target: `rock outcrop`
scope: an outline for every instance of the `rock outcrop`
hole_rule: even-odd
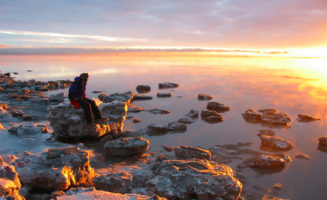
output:
[[[90,165],[88,153],[76,147],[65,147],[67,148],[49,149],[39,155],[26,152],[22,154],[12,163],[16,168],[23,186],[32,189],[40,189],[48,191],[65,190],[72,186],[89,186],[92,184],[92,180],[94,176],[94,169]]]
[[[117,101],[113,101],[110,103],[104,103],[98,106],[103,116],[108,119],[105,122],[99,123],[94,126],[89,126],[87,125],[83,110],[74,108],[71,104],[61,104],[53,106],[48,109],[49,113],[49,119],[50,123],[54,130],[54,137],[60,140],[70,141],[71,140],[79,140],[85,138],[92,138],[94,139],[109,134],[117,135],[123,131],[124,123],[127,113],[127,104],[123,102]]]
[[[19,191],[21,188],[21,183],[15,168],[14,166],[10,165],[4,161],[2,157],[0,155],[0,200],[2,196],[6,199],[24,200],[24,197],[23,197],[19,195]]]
[[[150,143],[147,139],[139,137],[121,137],[114,140],[107,141],[104,145],[104,149],[106,157],[107,156],[112,156],[127,157],[136,155],[140,155],[144,153],[149,149]]]

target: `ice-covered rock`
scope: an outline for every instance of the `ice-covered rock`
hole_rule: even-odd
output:
[[[139,85],[136,87],[136,91],[139,93],[146,93],[151,91],[151,87],[148,85]]]
[[[125,157],[137,155],[140,155],[144,153],[149,149],[150,143],[147,139],[139,137],[121,137],[114,140],[107,141],[104,145],[104,149],[106,157],[107,156],[120,156]]]
[[[159,89],[166,89],[177,88],[178,86],[179,85],[175,83],[165,82],[163,83],[159,83]]]
[[[127,104],[119,101],[114,101],[110,103],[104,103],[98,106],[102,113],[103,117],[108,118],[105,122],[99,123],[94,126],[88,126],[86,122],[85,116],[82,108],[78,109],[74,108],[71,104],[61,104],[53,106],[48,109],[49,113],[49,119],[50,123],[53,128],[55,138],[62,140],[79,140],[83,138],[97,138],[109,134],[117,134],[123,131],[124,123],[126,118],[127,110]]]
[[[223,116],[219,113],[215,111],[213,111],[205,110],[201,112],[201,119],[205,121],[206,122],[211,123],[215,123],[222,122],[224,120]]]
[[[98,98],[105,103],[111,102],[115,101],[115,100],[124,102],[125,103],[130,104],[130,103],[133,98],[135,94],[132,92],[126,92],[124,93],[115,93],[110,95],[102,94],[99,95]]]
[[[11,115],[9,114],[7,108],[8,110],[8,108],[7,104],[1,103],[0,106],[0,121],[5,122],[7,122],[11,120]]]
[[[213,96],[206,94],[201,93],[199,94],[198,95],[198,100],[202,101],[206,100],[210,100],[213,99]]]
[[[23,197],[19,195],[19,191],[21,187],[21,183],[15,168],[14,166],[10,165],[4,161],[2,157],[0,155],[0,198],[5,196],[5,199],[10,199],[21,200],[25,199]]]
[[[182,146],[175,148],[174,149],[176,158],[181,159],[190,159],[194,158],[201,159],[210,159],[212,156],[211,152],[208,150],[203,149],[196,147],[191,147],[183,145]]]
[[[284,139],[279,137],[263,135],[259,136],[261,140],[261,146],[260,148],[264,150],[273,151],[287,151],[293,148],[293,144],[292,144]]]
[[[314,117],[310,115],[304,114],[298,114],[298,121],[301,122],[308,122],[320,120],[319,118]]]
[[[223,112],[230,111],[231,107],[221,103],[215,102],[208,102],[207,107],[208,110],[212,110],[218,112]]]
[[[130,191],[129,186],[130,188],[133,179],[133,175],[131,173],[123,171],[124,172],[112,173],[108,171],[107,170],[107,174],[101,175],[96,176],[93,180],[94,185],[96,189],[101,190],[112,192],[121,193],[126,193]]]
[[[64,102],[65,94],[66,93],[62,92],[61,93],[50,95],[50,96],[49,100],[55,102]]]
[[[8,130],[8,132],[15,135],[19,137],[23,137],[34,136],[39,134],[46,133],[48,132],[48,128],[46,124],[40,124],[33,122],[25,122],[19,125],[16,125],[12,127]]]
[[[285,160],[277,156],[267,155],[261,154],[263,155],[253,157],[246,161],[249,165],[250,167],[254,168],[271,169],[280,168],[284,168],[286,163]]]
[[[97,199],[106,200],[166,200],[166,198],[164,198],[154,195],[156,196],[151,197],[146,195],[134,194],[124,194],[108,192],[100,190],[96,190],[95,188],[79,188],[75,189],[75,188],[67,191],[67,192],[56,197],[57,200],[99,200]]]
[[[40,189],[48,191],[65,190],[72,186],[89,186],[92,184],[92,180],[94,176],[94,169],[90,165],[88,153],[76,147],[65,147],[67,148],[48,149],[39,155],[38,154],[24,153],[17,158],[13,163],[19,175],[19,177],[23,185],[32,189]]]

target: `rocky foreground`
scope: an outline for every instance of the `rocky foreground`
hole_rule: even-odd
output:
[[[97,124],[93,127],[87,127],[82,109],[76,109],[65,101],[65,95],[61,93],[47,97],[41,92],[69,87],[70,81],[57,81],[41,82],[33,80],[23,82],[17,81],[8,74],[0,74],[0,81],[1,98],[3,102],[0,106],[0,122],[8,124],[6,128],[1,125],[0,128],[15,136],[19,139],[49,135],[48,141],[59,141],[67,143],[66,147],[56,148],[49,148],[42,152],[35,153],[23,152],[13,155],[1,153],[0,158],[0,199],[99,199],[147,199],[151,200],[160,199],[229,199],[234,200],[243,199],[244,187],[241,176],[236,175],[246,168],[265,170],[275,172],[283,170],[287,164],[291,163],[292,159],[286,152],[292,149],[295,145],[276,135],[271,129],[262,130],[258,135],[261,141],[260,151],[254,151],[248,148],[251,144],[240,143],[235,145],[217,145],[208,149],[183,145],[176,147],[165,146],[161,154],[155,152],[147,153],[151,142],[144,137],[148,135],[153,136],[167,134],[171,132],[186,132],[189,124],[196,122],[199,117],[206,123],[222,123],[224,119],[223,114],[231,110],[230,106],[213,101],[213,96],[205,94],[198,94],[198,101],[208,101],[206,109],[201,111],[191,110],[177,120],[166,124],[151,124],[139,130],[124,130],[124,122],[129,112],[148,112],[154,115],[159,114],[167,114],[171,111],[156,109],[147,110],[133,105],[134,101],[151,99],[153,97],[142,95],[152,90],[150,86],[146,85],[137,86],[136,90],[139,94],[132,92],[99,95],[98,105],[103,115],[107,120]],[[245,121],[271,127],[289,127],[292,120],[286,113],[281,113],[274,109],[264,109],[257,112],[249,108],[242,115]],[[92,157],[87,149],[83,149],[79,142],[86,144],[92,141],[97,141],[104,156],[118,160],[103,167],[93,167],[91,161]],[[38,123],[39,117],[24,114],[24,110],[18,110],[14,107],[19,101],[28,107],[34,103],[44,105],[49,123]],[[158,90],[177,88],[179,84],[171,83],[159,83]],[[319,138],[318,149],[325,151],[327,144],[327,135]],[[314,121],[318,119],[308,115],[299,115],[298,120],[302,122]],[[158,92],[157,98],[170,98],[173,94]],[[309,159],[307,154],[298,154],[297,159]],[[238,162],[237,169],[232,169],[228,164],[232,162]],[[280,199],[267,193],[264,198],[269,199]]]

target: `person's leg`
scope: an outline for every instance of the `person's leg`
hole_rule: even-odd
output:
[[[87,99],[89,103],[91,106],[92,112],[95,116],[95,117],[97,120],[102,119],[102,115],[98,107],[93,100],[89,99]]]
[[[93,120],[93,116],[91,106],[89,102],[85,100],[83,100],[79,101],[79,102],[84,111],[85,116],[87,123],[87,124],[91,124]]]

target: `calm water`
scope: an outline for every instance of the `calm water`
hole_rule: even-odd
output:
[[[257,124],[250,124],[245,122],[241,115],[246,109],[251,108],[256,110],[264,108],[275,108],[282,112],[287,112],[292,119],[291,128],[275,128],[276,135],[291,141],[296,147],[289,152],[294,161],[279,173],[259,173],[250,169],[243,172],[246,177],[246,188],[249,192],[259,190],[263,192],[276,183],[283,183],[283,188],[280,193],[280,197],[294,199],[327,199],[327,153],[317,150],[317,143],[319,136],[327,134],[327,59],[319,58],[269,58],[247,57],[215,57],[211,55],[159,54],[113,54],[109,55],[59,56],[0,56],[0,71],[5,72],[18,72],[17,79],[22,80],[34,79],[39,80],[52,80],[71,79],[83,72],[90,72],[90,77],[87,92],[89,97],[96,97],[92,90],[100,90],[107,94],[116,92],[135,91],[135,87],[140,84],[150,85],[152,89],[148,94],[154,97],[152,101],[139,101],[134,104],[147,109],[158,108],[172,111],[167,115],[155,115],[145,112],[128,114],[143,119],[141,123],[135,124],[130,120],[126,120],[126,129],[133,129],[142,128],[153,123],[165,124],[177,120],[193,109],[205,110],[207,101],[197,101],[197,96],[200,92],[215,96],[213,100],[231,106],[232,110],[223,114],[225,119],[223,123],[209,124],[199,120],[188,126],[188,130],[184,133],[167,134],[163,136],[147,136],[151,142],[151,151],[162,151],[161,145],[177,146],[181,144],[206,148],[223,144],[235,144],[239,142],[251,142],[253,150],[259,151],[260,140],[257,134],[259,130],[268,128]],[[301,123],[296,120],[297,114],[309,114],[322,119],[319,121],[308,123]],[[179,84],[178,88],[171,90],[158,90],[159,82],[174,82]],[[301,160],[293,158],[296,153],[305,153],[311,156],[311,160]],[[163,92],[171,92],[173,97],[160,99],[155,96],[158,91]]]

